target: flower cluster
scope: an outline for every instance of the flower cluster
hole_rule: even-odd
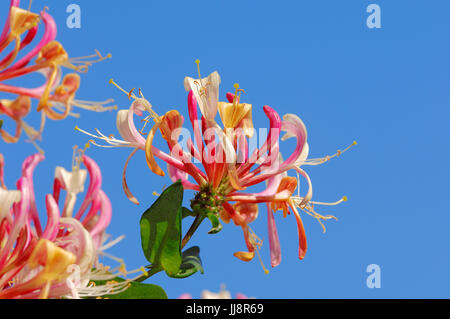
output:
[[[176,110],[171,110],[162,116],[158,115],[139,89],[138,96],[122,89],[112,80],[110,81],[125,92],[133,102],[128,110],[120,110],[117,115],[117,127],[122,139],[116,138],[112,135],[106,136],[98,130],[96,135],[76,127],[76,129],[97,139],[104,141],[108,145],[100,145],[94,139],[89,142],[100,146],[111,147],[128,147],[134,149],[125,164],[123,172],[123,188],[128,198],[138,205],[138,201],[132,194],[126,182],[125,173],[130,158],[139,150],[144,150],[148,166],[156,174],[163,176],[165,172],[157,165],[156,158],[167,163],[169,175],[173,181],[181,180],[185,189],[190,189],[198,192],[193,201],[191,206],[196,214],[209,213],[217,214],[227,224],[230,220],[242,228],[247,250],[236,252],[235,256],[244,261],[251,261],[261,245],[261,241],[248,225],[258,217],[258,204],[265,203],[267,207],[270,252],[272,268],[281,262],[281,251],[274,217],[274,213],[281,210],[284,217],[293,213],[298,227],[299,247],[299,258],[303,259],[307,250],[306,236],[300,214],[300,210],[316,218],[323,226],[322,221],[336,217],[329,215],[321,215],[314,210],[314,204],[336,205],[346,200],[345,196],[337,202],[331,203],[312,202],[312,184],[308,175],[301,166],[321,164],[340,154],[356,143],[333,155],[317,159],[308,159],[309,150],[306,127],[300,118],[293,114],[287,114],[282,117],[272,108],[266,105],[262,108],[268,119],[270,130],[262,146],[251,149],[249,141],[254,133],[254,125],[252,121],[252,105],[241,101],[241,96],[244,91],[235,83],[235,92],[226,94],[227,102],[219,101],[219,87],[221,79],[217,71],[202,79],[200,72],[199,63],[197,59],[198,78],[185,77],[184,87],[188,93],[188,112],[193,131],[193,139],[185,134],[183,127],[184,117]],[[151,119],[155,125],[146,133],[137,129],[134,122],[134,115],[142,116],[144,112],[150,114],[143,119],[146,125]],[[296,138],[296,148],[287,156],[282,156],[280,142],[290,138]],[[167,142],[169,153],[164,152],[152,144],[157,130],[161,133],[163,139]],[[308,185],[308,189],[302,197],[298,191],[300,175],[304,177]],[[256,185],[264,185],[264,190],[259,192],[249,192],[248,188]],[[296,177],[287,175],[288,171],[295,171]],[[223,127],[216,121],[218,112]]]
[[[14,143],[18,141],[23,130],[39,151],[41,151],[35,142],[41,136],[45,123],[45,119],[60,120],[65,118],[69,115],[79,116],[71,112],[74,106],[96,111],[103,111],[115,108],[115,106],[104,106],[112,101],[95,102],[76,100],[75,95],[80,85],[80,77],[77,73],[86,71],[91,64],[109,58],[109,54],[104,57],[97,50],[95,55],[77,58],[70,58],[60,43],[55,40],[57,31],[56,25],[52,17],[44,9],[39,15],[19,7],[20,0],[11,0],[9,12],[6,22],[0,36],[0,52],[5,56],[0,62],[0,91],[13,94],[16,99],[0,99],[0,115],[4,115],[15,123],[14,133],[10,133],[2,127],[2,120],[0,120],[0,136],[6,143]],[[23,120],[30,112],[32,99],[38,100],[37,111],[41,113],[40,129],[36,130]],[[44,79],[39,86],[31,88],[23,87],[13,84],[15,81],[33,73],[39,73]],[[62,66],[77,72],[63,75]],[[35,40],[41,25],[44,29],[41,38]],[[34,45],[29,51],[25,50]]]
[[[43,155],[38,153],[27,158],[22,165],[22,175],[17,182],[17,190],[8,190],[4,182],[4,158],[0,153],[0,299],[9,298],[56,298],[65,297],[72,298],[100,296],[120,292],[127,288],[129,281],[116,282],[111,280],[121,272],[125,272],[123,264],[115,270],[99,264],[98,256],[105,254],[103,250],[113,245],[117,241],[109,241],[105,231],[110,222],[112,210],[110,201],[101,188],[102,180],[100,169],[96,163],[82,152],[76,151],[72,171],[68,171],[62,167],[56,167],[52,194],[47,194],[45,198],[47,218],[45,228],[41,223],[36,203],[33,182],[33,172],[38,163],[44,159]],[[89,174],[89,185],[78,210],[74,209],[77,198],[84,190],[84,185]],[[66,192],[64,203],[60,205],[62,190]],[[95,285],[95,280],[107,281],[106,285]],[[82,162],[86,169],[80,167]]]

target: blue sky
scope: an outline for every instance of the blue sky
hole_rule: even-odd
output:
[[[281,114],[294,113],[300,116],[307,126],[311,158],[331,154],[357,140],[359,144],[339,158],[317,167],[306,167],[313,183],[315,201],[334,201],[347,194],[349,201],[335,207],[319,207],[318,212],[336,215],[339,220],[327,222],[327,232],[323,234],[320,225],[308,216],[303,216],[309,247],[305,260],[297,259],[297,230],[293,215],[284,219],[280,213],[276,216],[282,251],[282,263],[266,276],[257,260],[245,263],[233,257],[232,253],[245,248],[241,230],[230,223],[218,235],[207,235],[208,225],[203,225],[190,243],[200,246],[205,272],[184,280],[170,279],[160,273],[147,281],[164,287],[172,299],[187,291],[197,298],[204,289],[218,291],[222,283],[234,294],[238,292],[259,298],[450,298],[450,222],[448,192],[450,150],[448,146],[450,117],[450,79],[449,2],[444,0],[426,1],[218,1],[94,1],[35,1],[31,4],[34,12],[46,5],[59,26],[57,38],[73,57],[91,54],[96,48],[104,53],[110,52],[114,58],[96,65],[84,76],[77,97],[87,100],[114,98],[121,109],[129,106],[128,98],[107,82],[111,77],[126,88],[141,88],[159,114],[174,107],[187,116],[186,93],[183,87],[184,76],[196,76],[195,59],[200,59],[203,75],[217,70],[222,78],[221,99],[236,81],[246,90],[244,101],[253,104],[254,127],[264,127],[268,123],[261,106],[270,105]],[[110,253],[125,259],[129,269],[147,264],[140,249],[139,220],[142,212],[156,199],[151,193],[170,183],[168,177],[160,178],[148,170],[143,153],[133,158],[128,171],[128,183],[142,204],[138,207],[127,200],[121,188],[121,170],[130,151],[123,149],[106,150],[91,147],[87,153],[102,166],[105,191],[113,203],[113,219],[108,231],[114,236],[127,235]],[[51,191],[55,165],[71,166],[72,145],[83,145],[88,139],[73,129],[75,124],[87,130],[100,129],[105,133],[116,133],[114,113],[92,113],[81,111],[81,119],[70,118],[60,122],[48,121],[41,145],[46,150],[46,160],[36,171],[38,205],[44,215],[44,195]],[[31,144],[22,143],[14,145],[0,144],[0,149],[7,161],[6,182],[12,187],[19,176],[21,160],[35,152]],[[265,241],[261,253],[266,266],[270,265],[265,208],[260,206],[260,216],[251,228]],[[82,24],[80,29],[66,28],[66,7],[71,3],[80,4]],[[366,6],[376,2],[381,8],[382,29],[368,29]],[[381,289],[369,289],[366,285],[366,266],[377,263],[381,269]],[[185,192],[186,205],[193,194]],[[7,6],[2,4],[3,18]],[[30,123],[38,119],[30,115]]]

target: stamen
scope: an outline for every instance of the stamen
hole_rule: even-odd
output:
[[[109,83],[114,85],[115,86],[124,93],[128,96],[130,97],[130,96],[134,98],[132,99],[136,99],[136,97],[132,92],[128,92],[121,87],[115,82],[113,81],[115,80],[111,79],[110,78]],[[131,95],[128,94],[132,93],[131,94]]]
[[[73,169],[76,165],[76,152],[78,148],[78,146],[76,145],[74,145],[73,148],[72,163],[71,168],[72,166],[72,171]]]
[[[101,249],[99,250],[103,251],[110,248],[111,247],[115,245],[119,242],[125,238],[125,235],[122,235],[117,238],[113,240],[112,240],[106,244],[105,244],[99,248]]]
[[[74,129],[82,133],[97,139],[104,141],[110,145],[101,145],[97,143],[93,140],[89,140],[89,142],[93,145],[100,147],[110,148],[115,147],[129,147],[131,143],[126,141],[120,140],[113,137],[108,137],[103,134],[97,129],[94,130],[100,135],[96,135],[79,128],[78,126],[74,126],[76,127]]]
[[[127,272],[126,267],[124,263],[122,263],[119,268],[119,272],[122,273],[125,277],[127,274]]]
[[[235,95],[233,100],[233,104],[237,104],[236,103],[238,99],[238,96],[239,84],[237,83],[234,84],[235,91]]]
[[[109,83],[114,85],[115,86],[124,93],[126,94],[129,99],[132,98],[136,101],[139,101],[144,106],[145,110],[151,114],[152,118],[154,118],[155,122],[159,121],[160,116],[152,109],[152,106],[150,102],[144,98],[141,89],[139,89],[139,95],[143,97],[141,97],[137,97],[133,92],[134,89],[128,92],[122,88],[112,79],[111,80],[110,78]]]
[[[248,226],[249,231],[250,235],[249,238],[250,242],[254,247],[260,263],[263,269],[265,274],[268,274],[269,272],[266,267],[265,267],[260,254],[259,252],[259,248],[260,250],[262,245],[262,240],[256,235],[252,229]]]
[[[143,132],[144,129],[148,123],[149,120],[151,120],[149,119],[153,117],[153,115],[148,115],[147,117],[141,120],[141,122],[145,122],[143,126],[139,131],[139,133],[143,134],[141,135],[145,135],[148,133]]]
[[[337,157],[339,156],[348,150],[352,147],[358,144],[357,143],[356,141],[353,141],[353,143],[345,148],[344,150],[336,150],[338,151],[334,154],[330,156],[331,155],[326,155],[326,156],[322,158],[312,159],[308,159],[301,165],[319,165],[326,162],[335,157]]]
[[[73,146],[72,166],[72,170],[74,171],[80,169],[80,164],[82,161],[82,157],[90,146],[90,143],[94,140],[89,140],[85,145],[83,149],[80,149],[77,145]]]
[[[200,64],[200,60],[198,59],[196,59],[195,62],[197,65],[198,74],[199,76],[200,86],[203,87],[202,83],[201,82],[202,78],[201,76],[199,64]]]
[[[148,273],[145,269],[143,265],[140,269],[141,272],[146,276],[148,276]]]
[[[100,62],[104,60],[112,57],[112,56],[109,52],[106,56],[102,56],[100,52],[97,50],[95,50],[95,54],[87,56],[82,57],[70,58],[65,62],[62,65],[69,68],[73,69],[79,72],[84,73],[88,71],[88,69],[92,64]],[[96,58],[97,57],[99,58],[96,60],[89,61],[88,59]]]
[[[310,206],[308,205],[301,209],[309,215],[315,218],[323,228],[323,233],[327,232],[326,231],[326,228],[324,224],[323,224],[321,220],[325,220],[334,219],[337,221],[337,219],[335,216],[331,215],[322,215],[315,212],[312,206]]]
[[[44,154],[44,150],[37,145],[36,140],[36,139],[40,139],[40,132],[36,131],[33,127],[29,126],[24,120],[21,120],[22,127],[26,134],[29,139],[28,141],[32,143],[33,146],[37,149],[40,154]]]
[[[111,110],[117,110],[117,105],[108,106],[104,106],[115,101],[113,100],[115,99],[108,99],[104,101],[94,101],[76,100],[72,100],[70,104],[77,107],[97,112],[103,112]]]

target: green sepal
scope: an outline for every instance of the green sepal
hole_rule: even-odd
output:
[[[197,245],[185,250],[182,254],[182,263],[180,267],[179,272],[175,275],[170,276],[176,278],[184,278],[188,277],[192,275],[198,271],[203,275],[204,271],[201,260],[199,255],[200,253],[200,249]]]
[[[212,225],[212,228],[207,232],[210,234],[215,234],[221,231],[223,227],[223,226],[220,222],[219,218],[216,214],[212,213],[208,213],[207,216],[207,217],[210,221]]]

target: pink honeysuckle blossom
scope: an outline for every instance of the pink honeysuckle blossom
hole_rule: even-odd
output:
[[[100,296],[120,292],[127,288],[130,280],[118,283],[110,280],[119,274],[126,272],[123,264],[114,270],[99,264],[98,256],[107,255],[104,251],[118,240],[107,242],[108,236],[105,232],[110,222],[112,210],[110,201],[101,188],[102,177],[98,165],[90,158],[82,153],[77,152],[71,172],[61,167],[56,167],[53,192],[45,197],[47,212],[47,222],[45,226],[41,224],[35,199],[34,191],[33,170],[45,157],[40,153],[27,157],[22,166],[22,175],[18,181],[16,190],[8,190],[4,182],[4,158],[0,153],[0,298],[56,298],[65,297],[72,298]],[[89,185],[79,209],[74,209],[76,200],[84,190],[87,175],[89,175]],[[94,280],[109,280],[107,285],[93,285]],[[66,193],[64,203],[60,205],[63,189]],[[79,167],[82,162],[86,169]]]
[[[5,115],[16,124],[14,133],[10,133],[4,128],[0,128],[0,135],[5,142],[14,143],[18,141],[23,130],[38,149],[35,140],[40,138],[47,117],[53,120],[65,119],[68,115],[79,116],[71,112],[73,106],[96,111],[114,110],[115,106],[104,106],[112,101],[96,102],[83,101],[74,99],[80,84],[80,76],[76,73],[67,74],[63,77],[62,67],[68,68],[77,72],[87,72],[88,67],[94,63],[109,58],[109,54],[104,58],[98,51],[91,56],[76,58],[70,58],[60,43],[55,41],[57,30],[56,24],[51,15],[43,10],[40,15],[18,7],[21,0],[11,0],[8,15],[2,32],[0,36],[0,53],[7,54],[0,62],[0,91],[16,95],[17,99],[0,99],[0,115]],[[7,82],[23,77],[33,73],[39,73],[44,77],[40,86],[32,88],[21,87]],[[39,130],[36,130],[25,122],[24,118],[31,111],[31,99],[38,99],[37,111],[41,113],[41,122]],[[43,34],[40,39],[35,39],[40,26],[44,28]],[[35,43],[32,49],[26,50]],[[11,47],[9,54],[5,52]]]
[[[199,79],[185,78],[185,88],[188,92],[188,106],[189,120],[193,128],[193,140],[183,129],[184,118],[177,110],[171,110],[162,116],[157,115],[149,101],[145,99],[139,89],[139,97],[118,87],[126,93],[133,102],[128,110],[120,110],[117,115],[117,127],[122,139],[104,135],[96,128],[96,135],[76,127],[76,129],[92,137],[104,141],[108,145],[100,145],[94,140],[89,141],[95,145],[107,147],[128,147],[134,149],[127,160],[123,172],[123,187],[128,198],[138,205],[138,200],[132,194],[126,182],[125,174],[129,159],[139,150],[144,150],[149,168],[156,174],[163,176],[165,172],[157,165],[156,158],[167,163],[169,175],[173,181],[181,180],[184,187],[198,192],[191,204],[194,211],[205,211],[218,215],[227,223],[231,220],[242,229],[248,251],[238,251],[234,255],[244,261],[252,260],[261,242],[248,225],[258,217],[258,204],[267,203],[269,239],[272,267],[277,266],[281,260],[280,245],[273,213],[281,209],[285,217],[293,212],[298,227],[299,245],[299,258],[303,260],[307,249],[306,237],[299,210],[311,215],[319,221],[335,217],[314,212],[314,204],[335,205],[346,200],[346,196],[334,203],[312,202],[312,182],[301,166],[321,164],[340,154],[356,143],[333,155],[317,159],[308,159],[309,152],[306,127],[300,118],[293,114],[287,114],[282,117],[275,110],[267,105],[263,106],[263,110],[268,119],[269,131],[267,137],[261,147],[250,150],[249,138],[253,135],[252,106],[241,102],[241,95],[244,91],[235,83],[235,93],[226,93],[227,102],[218,102],[220,77],[216,71],[204,79],[199,72]],[[143,120],[146,125],[151,118],[155,124],[147,134],[136,128],[134,122],[134,115],[142,116],[145,111],[150,114]],[[283,160],[279,142],[290,138],[296,138],[296,148]],[[167,144],[170,152],[166,153],[153,145],[153,140],[158,129]],[[300,175],[307,181],[308,189],[304,195],[294,194],[295,188],[299,189]],[[247,192],[248,187],[264,184],[266,188],[260,192]],[[219,126],[215,118],[218,112],[224,127]],[[294,171],[298,177],[287,176],[287,171]],[[202,170],[195,162],[202,164]],[[197,105],[200,109],[199,115]]]
[[[201,294],[201,299],[232,299],[232,295],[231,295],[230,291],[226,290],[226,289],[225,285],[221,285],[220,290],[220,291],[216,293],[208,290],[203,290]],[[251,297],[247,297],[245,294],[241,293],[236,293],[234,299],[255,299]],[[177,298],[180,299],[193,299],[193,298],[192,294],[188,293],[183,293]]]

